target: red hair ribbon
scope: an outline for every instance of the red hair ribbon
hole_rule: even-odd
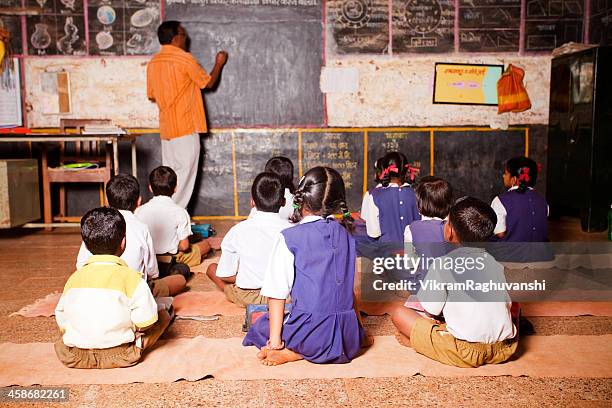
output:
[[[538,173],[540,173],[542,166],[540,163],[537,163],[537,169]]]
[[[388,174],[392,172],[397,173],[399,173],[399,171],[395,164],[391,164],[391,165],[384,169],[381,173],[380,177],[382,178],[386,176]]]
[[[530,179],[529,174],[529,168],[527,167],[525,167],[521,169],[519,175],[519,181],[524,181],[527,183],[528,183]]]
[[[412,167],[411,164],[408,164],[404,167],[406,167],[408,172],[409,172],[410,177],[410,181],[412,182],[415,180],[415,176],[419,174],[420,173],[420,169],[415,167]]]

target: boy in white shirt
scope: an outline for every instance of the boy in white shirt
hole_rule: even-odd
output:
[[[268,299],[260,295],[262,285],[267,264],[275,239],[279,232],[292,225],[286,220],[279,217],[279,211],[285,202],[283,185],[280,177],[273,173],[264,172],[259,174],[254,180],[251,191],[251,206],[257,209],[248,219],[237,224],[228,231],[221,244],[222,253],[218,264],[211,264],[208,268],[206,274],[226,296],[229,301],[244,307],[249,304],[266,304]]]
[[[155,196],[135,211],[136,216],[143,222],[148,225],[153,241],[154,248],[157,255],[173,255],[177,262],[186,264],[191,267],[199,266],[202,261],[211,248],[207,240],[190,245],[189,238],[192,234],[190,217],[187,211],[172,200],[172,196],[176,190],[177,184],[177,175],[170,167],[161,166],[154,169],[149,175],[149,189]]]
[[[513,322],[511,314],[511,302],[506,290],[489,290],[467,289],[466,283],[478,284],[505,283],[504,267],[482,248],[467,244],[485,242],[492,236],[496,221],[496,215],[492,208],[476,198],[466,197],[456,202],[450,211],[448,221],[444,227],[445,240],[458,246],[455,250],[440,258],[435,258],[422,284],[417,296],[421,306],[428,317],[424,317],[407,304],[396,309],[391,318],[399,333],[400,342],[413,348],[419,353],[445,364],[461,367],[476,367],[486,364],[495,364],[505,362],[515,353],[518,343],[517,329]],[[438,321],[436,316],[444,316],[445,324]]]
[[[122,215],[114,208],[98,208],[88,211],[81,221],[81,234],[87,248],[93,254],[84,265],[69,277],[55,311],[56,320],[63,337],[55,343],[55,350],[59,360],[65,365],[72,368],[111,368],[132,366],[140,361],[143,352],[154,344],[169,325],[172,318],[165,309],[160,311],[150,290],[140,273],[130,269],[120,257],[126,246],[126,224]]]
[[[186,285],[186,279],[180,275],[158,279],[159,274],[158,265],[154,249],[152,238],[147,225],[141,221],[134,215],[134,211],[140,206],[141,201],[139,184],[136,178],[131,175],[120,174],[111,178],[106,185],[106,195],[109,207],[119,210],[126,223],[126,246],[121,258],[132,269],[141,273],[143,278],[148,281],[155,297],[162,297],[174,295],[183,291]],[[76,268],[81,269],[92,255],[83,241],[78,254]]]

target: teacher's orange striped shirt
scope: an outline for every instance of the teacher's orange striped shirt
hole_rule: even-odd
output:
[[[207,132],[206,120],[201,90],[210,82],[210,77],[191,54],[173,45],[163,45],[160,52],[153,57],[147,67],[147,95],[149,99],[155,100],[159,108],[160,135],[162,139],[169,140],[196,132],[201,133]]]

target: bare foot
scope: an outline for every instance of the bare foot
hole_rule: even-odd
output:
[[[407,347],[411,347],[410,339],[406,336],[400,332],[396,332],[395,336],[398,342],[402,345]]]
[[[264,360],[267,356],[268,352],[268,348],[265,346],[260,349],[260,350],[257,354],[257,358],[260,360]]]
[[[374,342],[374,337],[370,335],[366,334],[361,346],[363,348],[368,348],[372,346]]]
[[[263,364],[269,366],[274,366],[303,359],[301,355],[294,352],[286,348],[280,350],[267,350],[267,354],[265,358],[260,362]]]

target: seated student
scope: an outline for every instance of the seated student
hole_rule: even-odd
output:
[[[279,211],[284,201],[283,195],[284,190],[281,178],[277,174],[263,172],[256,176],[251,189],[251,205],[257,209],[249,218],[232,227],[224,238],[221,244],[222,253],[218,264],[214,263],[209,266],[206,273],[219,289],[223,290],[228,300],[238,305],[245,307],[249,304],[266,304],[268,299],[260,294],[264,278],[265,269],[273,246],[274,240],[280,231],[291,226],[289,222],[279,217]]]
[[[503,178],[504,185],[508,190],[493,199],[491,206],[497,215],[497,223],[494,230],[496,241],[510,244],[498,244],[494,246],[496,259],[502,261],[525,262],[547,261],[552,259],[553,255],[548,245],[543,243],[548,241],[547,230],[548,205],[544,197],[533,189],[536,183],[538,174],[538,166],[535,161],[526,157],[515,157],[505,163]]]
[[[384,156],[381,162],[382,171],[380,176],[382,187],[373,189],[363,202],[360,216],[366,221],[367,234],[374,239],[380,237],[380,241],[386,243],[402,243],[404,230],[412,221],[421,219],[417,209],[415,194],[408,182],[408,173],[409,164],[405,156],[398,152],[391,152]]]
[[[410,225],[406,226],[404,233],[404,241],[407,245],[405,253],[413,253],[417,256],[424,257],[439,257],[449,252],[451,248],[444,240],[444,229],[449,211],[453,203],[453,189],[447,181],[433,176],[427,176],[420,179],[415,189],[418,210],[422,219],[413,221]],[[414,278],[419,279],[423,277],[426,270],[419,268]]]
[[[171,318],[167,311],[158,309],[156,302],[140,272],[130,269],[120,257],[126,246],[126,223],[121,213],[112,208],[97,208],[87,212],[81,220],[81,236],[88,250],[93,254],[84,265],[70,276],[55,310],[56,320],[63,337],[55,343],[56,355],[63,364],[72,368],[110,368],[132,366],[139,362],[144,351],[152,346],[170,324]]]
[[[295,211],[291,221],[300,223],[277,234],[266,270],[261,295],[268,297],[269,313],[262,316],[253,324],[243,341],[244,346],[253,345],[260,348],[258,357],[263,365],[276,365],[303,359],[315,363],[345,363],[357,356],[367,341],[354,300],[353,288],[356,258],[354,241],[350,234],[352,219],[346,203],[344,184],[339,172],[327,167],[315,167],[307,172],[302,179],[294,196]],[[284,316],[285,301],[290,294],[293,307],[288,317]],[[334,219],[333,214],[343,214],[342,223]]]
[[[158,256],[169,254],[175,256],[176,261],[194,267],[199,265],[211,248],[206,239],[196,244],[190,244],[189,238],[192,234],[190,217],[186,210],[175,203],[171,198],[176,190],[177,182],[176,173],[170,168],[166,166],[161,166],[154,169],[149,175],[149,189],[154,194],[153,198],[143,205],[136,209],[135,213],[138,218],[148,226],[153,240],[155,252]]]
[[[132,269],[141,273],[144,279],[148,281],[155,297],[173,296],[183,291],[186,285],[186,279],[180,275],[158,279],[159,274],[157,261],[151,236],[147,225],[140,221],[133,213],[141,202],[139,183],[135,177],[125,174],[120,174],[111,178],[106,185],[106,195],[109,206],[118,210],[124,218],[126,225],[126,246],[121,258]],[[76,266],[78,270],[83,267],[92,254],[87,248],[83,241],[78,254]]]
[[[445,240],[459,246],[447,255],[436,259],[432,264],[417,296],[424,311],[428,317],[424,317],[414,310],[402,305],[393,312],[392,321],[398,330],[401,344],[410,346],[423,355],[448,365],[463,367],[476,367],[486,364],[506,362],[516,351],[518,342],[517,329],[513,323],[511,315],[511,303],[507,292],[503,290],[489,292],[472,290],[462,290],[460,286],[469,280],[486,283],[493,281],[503,283],[505,279],[503,266],[482,248],[461,246],[465,243],[483,243],[492,236],[496,220],[495,212],[485,203],[475,198],[466,197],[461,199],[450,209],[449,220],[444,227]],[[440,290],[439,284],[453,284],[458,287],[454,290],[446,286]],[[445,324],[432,318],[443,314]],[[426,286],[427,282],[436,284],[436,289]]]

